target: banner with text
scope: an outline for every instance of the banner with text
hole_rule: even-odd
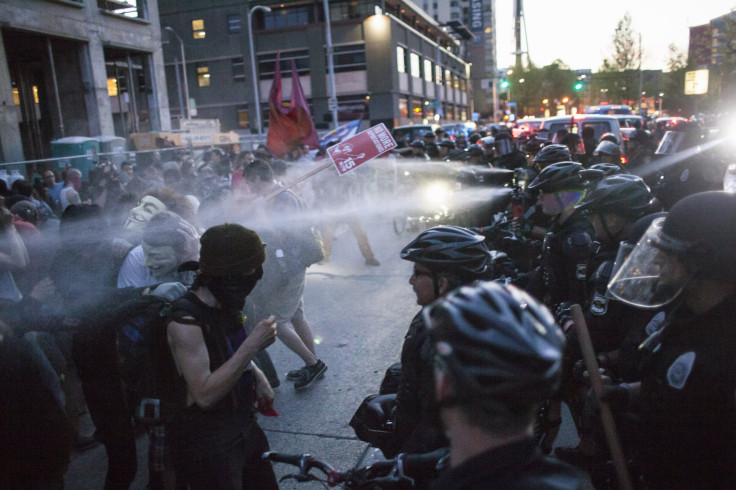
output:
[[[397,144],[392,137],[385,125],[382,123],[366,130],[342,142],[327,149],[327,151],[335,166],[339,174],[343,175],[366,162],[395,148]]]

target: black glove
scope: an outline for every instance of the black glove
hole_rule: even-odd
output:
[[[601,390],[600,396],[600,400],[608,405],[613,412],[624,412],[628,410],[633,399],[631,386],[625,382],[617,385],[604,385]],[[586,404],[589,404],[595,412],[600,412],[600,407],[592,389],[590,389],[586,397]]]

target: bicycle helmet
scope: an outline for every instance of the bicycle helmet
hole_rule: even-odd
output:
[[[606,177],[622,173],[622,168],[620,165],[613,163],[599,163],[581,171],[582,177],[590,183],[594,184]]]
[[[475,402],[510,413],[533,406],[556,391],[560,383],[564,337],[550,312],[527,293],[511,285],[502,285],[492,281],[459,288],[428,306],[423,313],[429,336],[440,362],[440,368],[449,374],[457,385],[454,396],[441,402],[446,404]]]
[[[484,241],[486,237],[476,234],[465,228],[453,226],[440,225],[427,229],[418,236],[401,251],[400,255],[402,259],[417,263],[435,272],[446,270],[457,273],[463,277],[478,278],[487,272],[492,266],[491,255]]]
[[[584,168],[580,163],[569,161],[554,163],[544,168],[534,180],[529,185],[530,190],[538,189],[546,193],[575,190],[583,190],[585,187],[585,182],[580,172]]]
[[[605,214],[610,213],[634,219],[641,217],[648,211],[651,197],[649,188],[640,177],[629,174],[621,174],[603,178],[590,190],[586,194],[582,201],[575,207],[579,209],[586,209],[595,214]]]
[[[599,143],[603,141],[609,141],[614,143],[617,145],[619,144],[619,140],[618,137],[614,134],[610,132],[605,132],[607,133],[602,134],[599,140]]]
[[[563,161],[571,161],[572,159],[569,148],[565,145],[559,144],[551,144],[541,148],[533,160],[534,163],[544,166]]]

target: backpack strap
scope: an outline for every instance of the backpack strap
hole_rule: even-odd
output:
[[[175,301],[168,307],[166,313],[167,319],[167,323],[173,321],[181,324],[194,325],[199,326],[209,333],[210,327],[210,314],[207,307],[190,291]]]

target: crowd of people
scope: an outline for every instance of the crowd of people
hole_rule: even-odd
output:
[[[594,475],[594,483],[613,481],[599,413],[601,402],[613,408],[634,479],[641,488],[728,488],[736,467],[736,372],[730,334],[736,285],[736,196],[727,192],[692,188],[677,200],[661,198],[608,151],[609,135],[577,154],[578,144],[531,141],[520,149],[510,134],[496,128],[491,136],[477,132],[463,138],[431,133],[395,152],[397,159],[464,161],[460,167],[501,168],[513,177],[516,190],[494,223],[445,224],[424,230],[399,253],[414,266],[409,282],[421,309],[410,323],[400,355],[399,376],[381,392],[394,395],[379,408],[392,420],[378,445],[386,455],[427,452],[450,445],[451,467],[435,480],[433,474],[414,481],[419,488],[580,488],[584,482],[580,468]],[[119,370],[119,305],[145,297],[161,298],[167,305],[162,361],[169,369],[159,423],[148,428],[150,488],[278,488],[271,465],[260,457],[269,444],[253,413],[270,413],[278,380],[258,356],[278,338],[305,363],[286,375],[299,391],[322,379],[328,365],[318,357],[302,299],[308,266],[329,260],[336,223],[347,223],[368,266],[380,266],[350,200],[356,182],[324,180],[321,186],[284,188],[288,167],[313,160],[305,147],[286,164],[263,150],[230,155],[218,149],[208,150],[198,162],[185,153],[134,165],[102,163],[85,180],[79,169],[67,168],[60,183],[53,169],[1,189],[0,266],[0,385],[3,391],[0,445],[8,470],[0,474],[2,488],[62,488],[75,437],[79,446],[79,418],[88,410],[109,459],[105,488],[129,488],[136,472],[134,408]],[[607,383],[599,397],[592,395],[570,309],[580,304]],[[568,406],[581,439],[578,447],[553,449],[564,404]],[[310,222],[318,203],[334,211],[338,203],[349,210]],[[323,246],[312,225],[322,225]]]

